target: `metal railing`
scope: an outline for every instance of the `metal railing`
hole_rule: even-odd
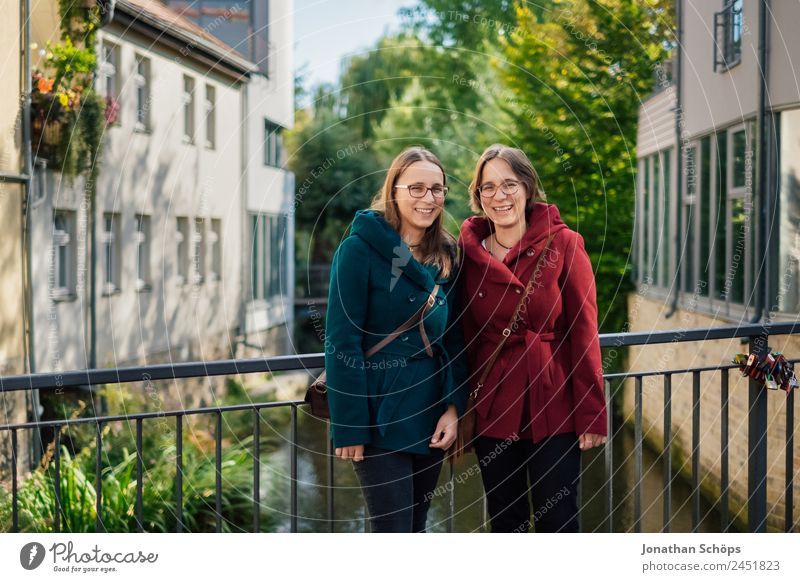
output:
[[[171,411],[0,425],[0,432],[11,432],[12,530],[19,531],[17,466],[18,431],[48,427],[54,429],[54,531],[61,532],[60,481],[60,441],[62,428],[78,424],[95,424],[97,451],[95,462],[96,530],[103,532],[101,467],[102,429],[105,424],[117,421],[134,421],[136,428],[136,492],[135,513],[138,530],[143,532],[142,439],[143,422],[148,419],[170,417],[175,419],[176,472],[175,499],[177,510],[175,531],[183,532],[182,434],[184,418],[193,415],[216,415],[215,462],[216,467],[215,498],[216,531],[222,531],[222,417],[225,412],[253,410],[253,531],[260,531],[260,411],[269,408],[290,407],[290,531],[297,532],[298,516],[297,464],[298,444],[298,408],[306,405],[302,400],[256,403]],[[633,378],[634,382],[634,455],[633,530],[641,531],[642,507],[643,434],[642,419],[643,377],[663,376],[663,532],[669,532],[672,518],[672,377],[678,374],[692,374],[692,531],[697,531],[700,523],[700,406],[701,374],[721,371],[721,464],[720,529],[727,532],[731,525],[729,509],[729,372],[735,365],[721,365],[712,367],[629,372],[605,375],[607,406],[612,410],[614,396],[609,388],[611,381]],[[323,353],[292,356],[159,365],[0,377],[0,393],[36,389],[45,390],[79,386],[300,370],[319,369],[324,365]],[[751,378],[749,386],[748,429],[748,530],[756,532],[766,531],[767,511],[767,389]],[[599,337],[602,348],[741,338],[748,338],[751,352],[766,350],[768,336],[797,333],[800,324],[783,323],[767,325],[748,325],[647,333],[604,334]],[[787,394],[785,448],[785,530],[793,531],[793,503],[794,389]],[[604,449],[606,529],[613,532],[614,503],[612,478],[614,471],[612,416],[608,414],[608,438]],[[329,438],[327,444],[327,521],[329,532],[334,530],[334,457]],[[452,531],[455,508],[454,467],[449,465],[449,514],[446,521],[447,531]]]

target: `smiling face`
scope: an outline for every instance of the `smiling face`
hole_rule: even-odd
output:
[[[501,158],[495,158],[490,160],[484,165],[479,185],[482,189],[488,186],[489,189],[494,188],[496,192],[492,198],[481,195],[480,200],[482,209],[488,218],[497,226],[505,228],[512,228],[525,221],[525,211],[527,199],[530,195],[525,185],[514,172],[510,164]],[[516,194],[508,194],[505,190],[512,190],[516,182]],[[502,188],[507,186],[512,188]]]
[[[430,227],[441,213],[443,208],[444,198],[438,198],[434,196],[431,190],[427,190],[422,198],[413,198],[409,189],[398,185],[409,186],[420,184],[431,189],[444,186],[444,176],[441,169],[434,163],[425,160],[413,162],[397,177],[394,194],[402,225],[417,230],[424,230]]]

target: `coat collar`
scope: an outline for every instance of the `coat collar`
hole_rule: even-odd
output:
[[[512,271],[510,266],[520,254],[530,248],[543,246],[545,239],[551,234],[569,227],[561,219],[559,211],[555,205],[536,202],[527,216],[528,228],[518,243],[514,245],[501,262],[497,260],[483,248],[482,241],[490,235],[493,229],[490,220],[484,216],[473,216],[467,219],[462,225],[460,233],[460,242],[463,247],[466,259],[476,265],[484,272],[493,272],[502,279],[525,286],[516,276],[518,272],[516,268]]]
[[[387,222],[382,213],[373,209],[357,210],[353,220],[351,230],[351,236],[358,236],[389,261],[391,265],[391,275],[394,280],[403,273],[423,288],[429,292],[433,289],[434,283],[442,283],[441,279],[434,280],[433,268],[424,266],[415,259],[406,243],[402,240],[398,232]]]

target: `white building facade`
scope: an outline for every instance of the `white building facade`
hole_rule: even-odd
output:
[[[117,0],[112,20],[98,32],[96,89],[119,104],[117,120],[106,128],[94,206],[95,287],[92,295],[90,185],[81,177],[70,183],[56,170],[37,171],[33,225],[33,258],[35,335],[38,371],[45,371],[226,358],[243,354],[246,339],[259,331],[264,353],[283,353],[290,342],[279,343],[291,327],[293,288],[291,225],[265,217],[280,216],[285,200],[293,196],[291,175],[279,168],[256,163],[251,149],[260,145],[249,130],[249,103],[254,102],[275,121],[290,125],[293,88],[291,81],[282,100],[274,80],[262,79],[257,65],[206,30],[155,0]],[[281,265],[282,296],[251,296],[265,286],[274,264]],[[286,64],[276,60],[274,67],[291,75],[291,20],[287,17],[281,26],[286,39]],[[257,216],[257,244],[258,255],[251,251],[253,216]],[[272,101],[262,103],[257,95],[268,95]],[[275,102],[285,109],[272,110]]]

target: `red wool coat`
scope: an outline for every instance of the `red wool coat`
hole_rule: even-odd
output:
[[[490,223],[486,217],[471,217],[462,224],[459,242],[463,249],[462,286],[463,323],[470,371],[470,391],[475,389],[482,370],[498,343],[530,278],[549,234],[555,234],[517,330],[512,332],[479,393],[477,403],[477,433],[496,438],[513,438],[514,434],[538,442],[547,436],[569,432],[607,435],[607,418],[598,331],[595,282],[591,263],[585,250],[582,236],[564,225],[555,204],[536,203],[528,215],[528,230],[501,262],[481,245],[490,232]],[[527,420],[523,423],[523,405],[528,402]],[[527,430],[520,429],[528,420],[530,424]]]

